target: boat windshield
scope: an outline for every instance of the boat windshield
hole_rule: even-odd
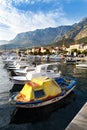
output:
[[[41,98],[45,96],[44,90],[42,89],[40,90],[35,90],[34,93],[35,98]]]
[[[58,73],[59,69],[58,70],[58,65],[50,65],[47,67],[47,71],[53,70],[54,72]]]

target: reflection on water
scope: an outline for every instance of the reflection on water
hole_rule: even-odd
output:
[[[75,76],[78,77],[86,78],[87,73],[87,69],[78,68],[74,68],[73,71]],[[83,76],[83,74],[84,74],[84,75]]]
[[[7,92],[3,92],[1,93],[0,94],[0,105],[8,103],[9,95],[9,93]]]
[[[9,124],[10,122],[10,115],[13,110],[12,106],[9,104],[9,92],[3,92],[1,93],[0,94],[0,128],[1,128]]]
[[[0,58],[0,130],[20,130],[18,129],[25,130],[29,130],[27,129],[34,130],[54,130],[52,129],[59,130],[64,130],[77,113],[81,108],[87,100],[87,70],[79,69],[76,68],[75,65],[70,65],[60,64],[60,68],[63,74],[66,75],[70,75],[76,78],[77,80],[77,85],[73,92],[69,94],[66,98],[54,106],[55,105],[45,108],[44,106],[44,112],[42,108],[38,111],[34,111],[33,109],[33,112],[27,109],[15,109],[15,107],[10,105],[8,100],[9,98],[9,91],[12,87],[12,85],[10,81],[9,80],[9,75],[5,68],[4,70],[3,68],[3,64]]]
[[[87,95],[87,68],[84,69],[80,68],[74,68],[74,76],[78,78],[78,82],[77,82],[79,93],[82,93],[86,99]]]

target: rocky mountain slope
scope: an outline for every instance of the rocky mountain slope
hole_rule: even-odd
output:
[[[79,23],[77,23],[73,24],[75,25],[69,26],[61,26],[53,28],[49,27],[51,28],[42,29],[38,29],[34,31],[31,31],[18,34],[14,39],[8,42],[9,43],[5,45],[6,48],[9,49],[23,47],[23,48],[25,47],[40,46],[51,45],[55,45],[59,46],[60,45],[64,43],[62,42],[66,42],[66,44],[71,44],[71,42],[74,42],[79,40],[80,43],[80,39],[83,39],[85,38],[85,42],[86,42],[87,32],[87,18],[82,19]],[[1,46],[2,49],[4,46]],[[81,40],[82,43],[83,40]]]
[[[87,36],[87,18],[82,19],[78,24],[77,24],[73,27],[74,28],[69,31],[71,32],[66,33],[65,36],[66,40],[67,38],[71,39],[78,40],[82,38]]]
[[[70,45],[72,43],[76,43],[74,42],[87,44],[87,18],[85,18],[80,21],[80,22],[73,25],[71,30],[64,34],[64,36],[59,39],[55,40],[55,41],[54,45],[57,46],[59,46],[64,43],[66,45]]]

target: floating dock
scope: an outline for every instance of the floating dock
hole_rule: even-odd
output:
[[[67,127],[65,130],[87,130],[87,101],[84,105],[74,118],[71,122]]]

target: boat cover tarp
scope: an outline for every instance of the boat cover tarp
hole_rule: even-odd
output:
[[[50,78],[44,77],[40,77],[38,78],[32,79],[32,81],[29,81],[29,82],[25,84],[23,88],[15,98],[15,100],[20,101],[26,102],[29,101],[37,100],[41,100],[45,99],[49,97],[53,97],[57,95],[61,94],[62,91],[60,86],[57,84],[55,80]],[[36,91],[40,91],[38,90],[43,90],[45,94],[43,97],[38,97],[40,98],[35,99],[35,95],[34,92]]]

